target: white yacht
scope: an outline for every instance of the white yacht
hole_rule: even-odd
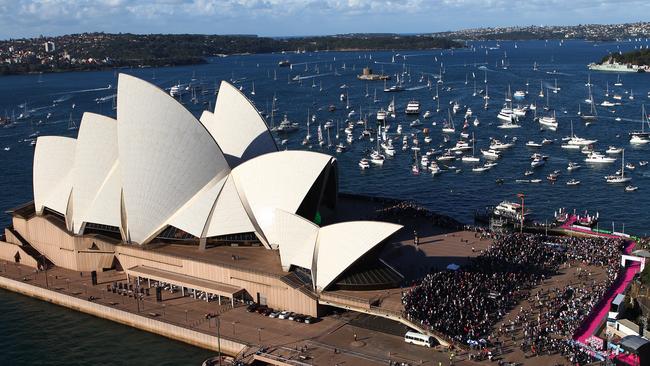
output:
[[[420,114],[420,105],[419,101],[412,100],[408,102],[406,107],[405,112],[408,115],[416,115]]]
[[[613,146],[609,146],[607,150],[606,151],[607,154],[618,154],[622,152],[623,150],[624,149]]]
[[[514,142],[506,143],[504,143],[496,139],[491,140],[490,149],[497,150],[503,150],[508,149],[514,146]]]
[[[500,111],[497,117],[499,119],[506,122],[513,122],[517,120],[517,116],[516,116],[511,108],[507,106],[504,106]]]
[[[568,181],[567,180],[566,185],[573,186],[579,185],[581,183],[580,181],[575,179],[572,179]]]
[[[451,111],[449,111],[448,116],[449,119],[443,123],[442,133],[455,133],[455,129],[451,113]]]
[[[578,169],[582,167],[577,163],[573,162],[569,162],[567,169],[569,171],[573,171]]]
[[[579,137],[574,135],[567,142],[568,145],[585,146],[594,144],[598,141],[597,140],[591,139],[587,139]]]
[[[528,141],[526,144],[527,147],[538,148],[543,146],[542,143],[537,143],[537,142],[530,140],[532,141]]]
[[[525,91],[520,90],[516,90],[514,94],[514,98],[521,99],[525,98],[526,94]]]
[[[500,151],[492,149],[485,150],[481,149],[481,152],[484,157],[488,159],[498,159],[502,156],[501,155]]]
[[[373,150],[370,156],[370,160],[373,164],[378,165],[383,165],[383,164],[385,160],[385,156],[381,154],[377,151]]]
[[[368,159],[366,158],[362,158],[359,162],[358,164],[361,169],[366,169],[370,168],[370,163]]]
[[[600,105],[604,107],[612,107],[616,105],[612,102],[607,100],[604,100]]]
[[[543,116],[538,119],[538,123],[541,125],[548,127],[552,129],[557,129],[558,125],[558,122],[555,114],[555,110],[552,114],[553,115]]]
[[[387,116],[387,112],[385,110],[381,109],[376,113],[376,118],[378,122],[383,122],[385,121]]]
[[[287,116],[285,115],[283,120],[280,123],[275,129],[275,131],[280,132],[286,132],[284,133],[297,131],[299,127],[299,124],[295,122],[290,122],[292,121],[288,120]]]
[[[545,161],[543,158],[538,156],[539,157],[536,157],[531,161],[530,166],[533,168],[539,167],[545,165]]]
[[[596,152],[592,152],[585,158],[585,162],[590,163],[612,163],[616,161],[616,158],[609,157],[600,153]]]

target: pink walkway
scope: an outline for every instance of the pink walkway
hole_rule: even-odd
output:
[[[606,318],[612,301],[616,295],[623,292],[632,280],[635,274],[640,271],[640,262],[634,262],[624,268],[624,272],[619,275],[617,279],[607,291],[599,303],[593,308],[591,312],[583,322],[574,335],[574,339],[579,342],[584,344],[587,338],[593,335]],[[620,238],[620,236],[609,234],[596,232],[586,229],[571,227],[575,221],[575,217],[572,217],[561,227],[567,230],[579,232],[610,238]],[[634,240],[627,240],[623,253],[630,254],[636,243]]]

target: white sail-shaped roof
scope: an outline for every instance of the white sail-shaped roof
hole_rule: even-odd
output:
[[[278,150],[272,135],[266,123],[253,104],[238,89],[228,82],[222,81],[215,105],[215,112],[204,111],[200,119],[205,126],[220,146],[231,168],[235,167],[241,163],[266,153]]]
[[[116,161],[108,173],[101,185],[93,201],[89,206],[85,213],[81,218],[82,222],[107,225],[117,227],[121,227],[121,200],[122,186],[121,171],[119,167],[119,161]]]
[[[242,164],[233,170],[238,191],[251,210],[250,214],[261,227],[265,227],[272,218],[276,209],[280,209],[290,213],[296,213],[301,204],[312,186],[318,179],[323,170],[330,167],[331,156],[319,153],[303,151],[281,151],[263,155]]]
[[[176,213],[168,223],[169,224],[195,236],[201,238],[206,227],[208,218],[218,196],[227,180],[227,176],[220,175],[211,181],[200,191],[182,208]]]
[[[312,270],[312,276],[315,280],[316,290],[321,291],[331,284],[334,280],[359,258],[400,229],[403,226],[391,223],[368,221],[354,221],[331,225],[320,228],[317,241],[316,271]]]
[[[241,200],[233,179],[232,175],[230,175],[218,196],[209,219],[208,228],[206,237],[212,237],[232,234],[253,232],[257,231],[250,218]]]
[[[43,208],[47,207],[62,214],[66,214],[68,202],[72,188],[71,172],[73,165],[75,154],[76,140],[71,138],[55,136],[44,136],[38,138],[35,150],[33,170],[33,183],[35,208],[37,212],[42,212]]]
[[[273,211],[272,220],[269,220],[266,225],[261,227],[271,247],[279,247],[282,266],[285,270],[289,269],[291,265],[295,265],[312,270],[312,264],[314,256],[314,251],[319,230],[318,226],[302,217],[282,210],[277,209]]]
[[[166,222],[187,202],[220,172],[230,169],[219,147],[205,128],[188,110],[162,90],[153,85],[128,75],[120,74],[117,97],[118,142],[125,208],[128,225],[128,236],[131,241],[142,244],[150,239],[165,226]]]
[[[117,141],[117,121],[111,118],[92,113],[84,113],[78,134],[72,174],[73,186],[73,223],[75,233],[79,233],[83,222],[87,222],[88,213],[94,205],[108,206],[107,202],[98,202],[97,198],[100,191],[116,163],[118,158]],[[116,216],[119,224],[119,205],[115,212],[106,212],[106,217]],[[109,194],[103,199],[112,199]],[[115,223],[115,219],[110,221]]]

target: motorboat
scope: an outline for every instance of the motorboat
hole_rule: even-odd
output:
[[[639,163],[638,163],[640,167],[644,167],[648,165],[648,161],[642,160],[643,161],[639,161]]]
[[[405,112],[408,115],[416,115],[420,114],[420,105],[419,101],[412,100],[408,102],[406,107]]]
[[[456,156],[449,150],[446,151],[446,152],[439,156],[436,160],[439,161],[452,161],[456,159]]]
[[[362,158],[359,162],[358,164],[361,169],[366,169],[370,168],[370,163],[368,159],[366,158]]]
[[[629,185],[625,187],[625,192],[633,192],[639,189],[637,188],[639,187],[635,186]]]
[[[599,140],[582,138],[574,135],[567,142],[568,145],[574,145],[581,146],[592,145],[594,144]]]
[[[299,128],[299,124],[295,122],[290,122],[292,121],[288,120],[287,116],[285,115],[283,120],[280,123],[275,129],[275,131],[280,132],[285,132],[285,133],[297,131]]]
[[[542,143],[538,143],[531,140],[532,141],[528,141],[526,144],[527,147],[538,148],[543,146],[543,144]]]
[[[505,106],[500,110],[500,111],[497,116],[497,118],[506,122],[513,122],[517,120],[517,116],[513,112],[512,108]]]
[[[490,149],[486,150],[481,149],[481,152],[484,157],[488,159],[499,159],[501,156],[501,154],[499,150]]]
[[[600,105],[604,107],[613,107],[616,105],[612,102],[607,100],[604,100]]]
[[[563,144],[560,147],[564,149],[575,150],[579,150],[581,147],[578,145],[574,145],[566,144],[567,143]]]
[[[580,184],[581,183],[580,181],[575,179],[572,179],[568,181],[567,180],[566,185],[571,186],[576,186]]]
[[[480,125],[480,122],[478,118],[476,116],[473,122],[473,125],[477,127],[478,126]]]
[[[472,168],[472,171],[475,172],[483,172],[487,171],[491,169],[491,167],[488,167],[484,165],[482,166],[476,166]]]
[[[534,172],[529,170],[527,170],[524,172],[524,176],[529,176],[534,174]]]
[[[466,111],[465,116],[466,119],[471,117],[473,113],[471,109],[471,108],[468,107]]]
[[[417,119],[415,120],[410,123],[410,127],[418,127],[422,126],[421,120]]]
[[[553,140],[545,138],[542,140],[542,144],[545,145],[552,144],[553,142]]]
[[[513,122],[508,122],[497,126],[497,128],[502,129],[508,129],[521,128],[521,125],[518,124]]]
[[[507,201],[503,201],[496,206],[493,210],[493,214],[496,216],[502,217],[519,220],[520,220],[523,213],[524,217],[527,213],[524,209],[521,204]]]
[[[519,90],[518,90],[514,92],[513,96],[517,99],[521,99],[525,98],[526,95],[525,91]]]
[[[428,168],[430,171],[432,175],[436,175],[442,172],[442,171],[437,163],[434,161],[435,162],[431,162]]]
[[[432,115],[432,113],[431,112],[427,110],[427,112],[426,110],[423,116],[424,119],[427,119],[431,117]]]
[[[370,156],[370,160],[373,164],[378,165],[383,165],[383,164],[385,160],[385,156],[381,154],[377,151],[373,151]]]
[[[623,150],[624,149],[613,146],[610,145],[606,151],[607,154],[618,154],[622,152]]]
[[[492,139],[490,146],[490,149],[497,150],[503,150],[508,149],[514,146],[514,142],[506,143],[504,143],[496,139]]]
[[[541,157],[537,156],[539,157],[536,157],[531,161],[530,166],[533,168],[541,167],[541,166],[545,165],[545,160]]]
[[[612,163],[616,161],[616,158],[608,157],[607,156],[597,152],[592,152],[585,158],[585,162],[590,163]]]
[[[581,168],[581,167],[582,166],[577,163],[573,162],[569,162],[567,169],[569,171],[573,171],[578,169]]]

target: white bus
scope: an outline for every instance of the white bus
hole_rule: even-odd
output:
[[[435,342],[433,337],[416,332],[408,331],[404,337],[405,342],[413,344],[422,346],[431,347],[435,345]]]

